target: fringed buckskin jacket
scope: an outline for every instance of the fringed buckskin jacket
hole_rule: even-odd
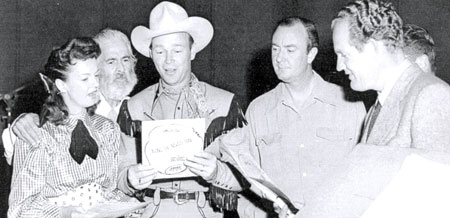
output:
[[[214,87],[204,82],[200,82],[193,76],[188,87],[184,88],[179,97],[174,114],[174,119],[193,118],[205,118],[207,130],[205,134],[204,143],[204,150],[211,153],[220,158],[218,143],[213,143],[214,145],[209,146],[216,138],[230,130],[246,125],[246,120],[241,108],[235,98],[233,93]],[[141,141],[140,137],[141,125],[141,121],[156,120],[162,119],[161,117],[155,116],[154,111],[164,103],[156,106],[159,99],[166,91],[162,83],[160,82],[145,89],[131,98],[130,100],[123,103],[117,121],[123,133],[135,138],[131,140],[124,140],[125,148],[125,155],[124,159],[128,159],[128,165],[124,163],[119,174],[118,185],[120,189],[129,194],[134,194],[138,196],[140,191],[135,192],[127,183],[127,171],[129,165],[141,162]],[[211,181],[206,181],[199,177],[194,178],[187,180],[167,179],[154,181],[149,188],[153,189],[160,188],[163,190],[180,191],[194,191],[209,192],[210,205],[225,210],[235,210],[237,207],[237,192],[246,187],[248,183],[242,177],[236,178],[233,174],[234,170],[225,169],[232,166],[218,160],[218,169],[217,176]],[[171,108],[167,111],[172,111],[175,109]],[[181,108],[181,112],[177,111]]]

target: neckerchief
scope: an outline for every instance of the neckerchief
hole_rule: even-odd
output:
[[[164,85],[160,79],[159,86],[161,87],[160,91],[171,95],[175,95],[179,94],[184,96],[186,100],[188,117],[191,118],[203,118],[207,117],[208,113],[207,106],[206,107],[205,87],[201,85],[199,81],[195,75],[191,73],[189,82],[187,87],[182,88],[181,90],[177,90],[173,88]]]
[[[69,148],[69,152],[72,158],[79,164],[83,162],[86,155],[92,158],[92,159],[96,159],[98,154],[99,149],[97,144],[89,132],[82,120],[78,119],[75,127],[73,131],[72,131],[70,147]]]

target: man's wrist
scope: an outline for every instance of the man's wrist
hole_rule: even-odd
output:
[[[136,190],[130,182],[129,179],[129,167],[127,170],[126,181],[127,181],[127,185],[130,191],[133,193],[137,191],[137,188]]]
[[[205,180],[209,183],[213,183],[216,179],[218,174],[219,168],[219,160],[216,160],[216,166],[214,171],[211,176],[212,177],[207,180]]]

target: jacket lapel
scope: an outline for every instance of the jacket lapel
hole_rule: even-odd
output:
[[[399,125],[401,116],[401,103],[404,98],[409,91],[411,85],[416,79],[420,74],[421,71],[418,69],[417,65],[413,64],[405,70],[399,78],[395,84],[383,105],[377,118],[372,129],[371,133],[367,139],[366,143],[378,145],[386,145],[389,141],[394,135]],[[367,136],[367,128],[365,127],[363,136]],[[373,107],[370,109],[373,110]]]
[[[157,95],[158,84],[155,84],[145,89],[135,96],[131,98],[128,102],[128,109],[130,113],[133,120],[139,120],[143,121],[148,120],[153,120],[147,115],[151,115],[151,112],[155,98]]]

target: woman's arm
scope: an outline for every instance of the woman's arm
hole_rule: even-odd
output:
[[[40,143],[36,146],[32,146],[19,139],[15,144],[16,152],[13,163],[13,174],[11,186],[11,192],[9,198],[9,206],[8,217],[19,217],[23,218],[30,217],[60,217],[60,210],[58,206],[52,204],[45,198],[41,192],[46,184],[46,169],[48,168],[49,156],[46,150],[46,146]]]

